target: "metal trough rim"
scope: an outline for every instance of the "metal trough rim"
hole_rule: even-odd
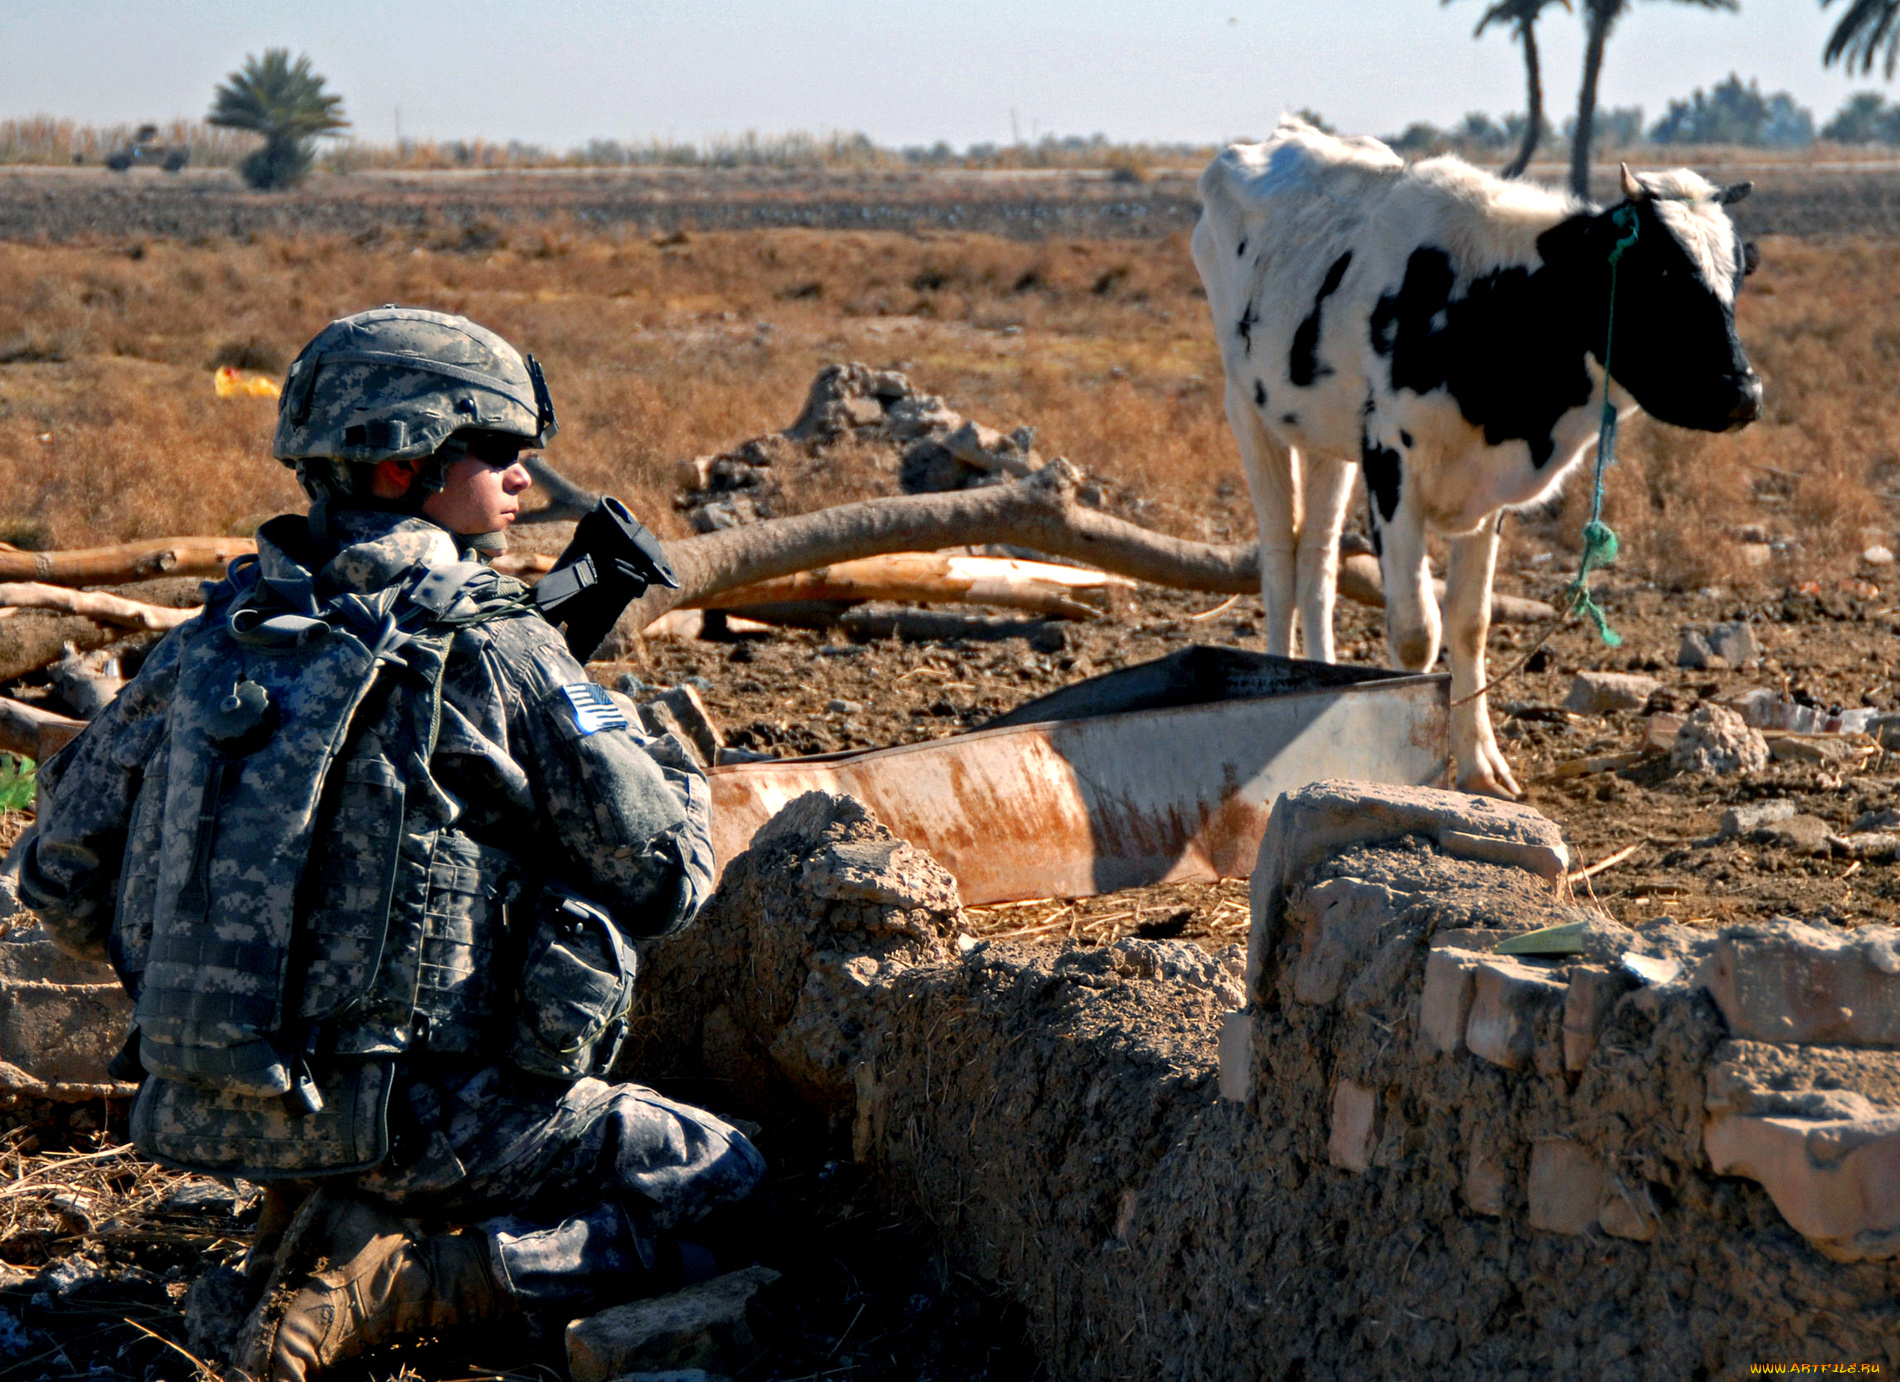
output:
[[[1449,673],[1407,673],[1343,686],[1280,692],[1258,697],[1231,697],[1160,708],[1127,710],[1067,719],[1037,720],[989,728],[976,729],[911,743],[715,766],[708,771],[716,775],[764,773],[792,765],[837,763],[879,755],[897,756],[916,751],[941,750],[947,745],[1030,732],[1045,734],[1052,726],[1154,720],[1205,711],[1210,707],[1261,701],[1289,702],[1321,696],[1331,698],[1412,687],[1437,682],[1449,687]]]

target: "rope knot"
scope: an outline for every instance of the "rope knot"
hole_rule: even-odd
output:
[[[1619,540],[1615,532],[1606,524],[1594,519],[1583,528],[1584,549],[1583,563],[1586,568],[1603,566],[1613,563],[1619,555]]]

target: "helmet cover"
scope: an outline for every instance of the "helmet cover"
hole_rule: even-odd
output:
[[[286,465],[312,459],[358,464],[433,456],[455,432],[472,429],[518,438],[526,449],[544,446],[558,429],[541,367],[496,334],[461,316],[388,305],[332,321],[309,343],[290,366],[280,404],[272,454]]]

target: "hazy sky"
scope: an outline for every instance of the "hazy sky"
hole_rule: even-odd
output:
[[[1469,110],[1522,110],[1522,65],[1506,31],[1470,36],[1486,0],[1031,0],[627,0],[459,0],[455,3],[283,0],[89,0],[0,0],[0,117],[42,113],[100,123],[203,115],[214,85],[249,53],[274,45],[307,52],[345,100],[359,137],[384,143],[400,128],[409,137],[524,139],[563,149],[592,137],[697,139],[752,130],[861,130],[882,143],[970,142],[1101,131],[1114,138],[1210,142],[1267,130],[1280,109],[1314,107],[1346,132],[1391,133],[1415,118],[1449,125]],[[1845,0],[1823,14],[1818,0],[1742,0],[1740,15],[1656,0],[1637,4],[1611,40],[1600,98],[1608,105],[1641,104],[1652,121],[1670,98],[1720,81],[1732,70],[1772,91],[1787,89],[1825,120],[1849,90],[1885,82],[1854,82],[1821,67],[1820,49]],[[1558,124],[1575,103],[1581,43],[1579,20],[1554,8],[1542,26],[1548,106]]]

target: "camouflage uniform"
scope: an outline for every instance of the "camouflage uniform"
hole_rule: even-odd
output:
[[[695,1268],[695,1242],[723,1238],[722,1222],[744,1217],[763,1189],[764,1164],[744,1135],[717,1119],[635,1085],[553,1081],[512,1070],[497,1057],[506,1039],[469,1041],[443,1054],[420,1041],[390,1062],[389,1154],[355,1181],[364,1193],[410,1217],[481,1223],[497,1284],[525,1307],[602,1304],[669,1287]],[[589,753],[576,749],[575,708],[556,692],[588,681],[554,629],[524,604],[454,633],[442,675],[439,731],[422,777],[408,786],[412,806],[481,848],[524,862],[526,907],[538,879],[556,878],[606,907],[629,936],[659,936],[686,924],[710,891],[709,788],[677,740],[650,740],[621,724],[591,735]],[[150,861],[162,854],[137,840],[141,788],[164,752],[185,649],[201,618],[167,635],[115,702],[40,770],[40,827],[22,863],[22,896],[68,950],[110,959],[137,1001],[151,939],[126,922],[140,894],[156,887]],[[414,515],[341,508],[312,518],[310,548],[294,553],[272,539],[287,519],[259,531],[261,567],[307,573],[320,597],[376,594],[397,581],[469,558],[442,529]],[[270,1115],[240,1131],[278,1156],[272,1174],[297,1174],[299,1122],[271,1101],[251,1101]],[[220,1107],[186,1101],[190,1133],[216,1157]],[[464,989],[510,993],[515,976],[478,971],[457,977]]]

